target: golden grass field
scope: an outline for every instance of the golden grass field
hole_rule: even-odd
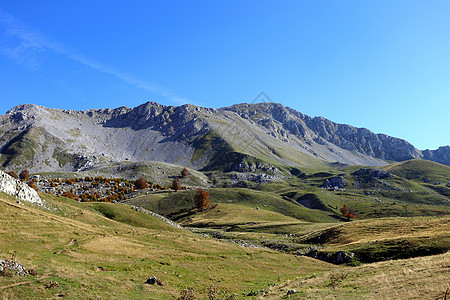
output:
[[[259,299],[280,299],[287,298],[287,290],[293,290],[297,291],[288,299],[406,299],[444,299],[445,291],[450,288],[450,252],[445,254],[400,260],[379,262],[355,267],[345,267],[337,270],[326,272],[312,278],[301,278],[289,281],[273,288],[271,292]],[[333,275],[348,274],[346,278],[334,284],[331,279]]]

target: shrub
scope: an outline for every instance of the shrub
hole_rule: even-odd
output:
[[[33,188],[34,190],[38,191],[38,189],[34,182],[32,181],[28,181],[27,183],[29,187]]]
[[[13,171],[8,172],[6,173],[16,179],[18,179],[18,175]]]
[[[347,278],[348,274],[349,273],[343,273],[344,272],[340,273],[332,274],[330,276],[330,282],[329,286],[333,289],[337,287],[343,280]]]
[[[65,192],[61,195],[67,198],[69,198],[73,199],[76,197],[70,192]]]
[[[179,177],[175,177],[174,181],[172,183],[172,189],[176,191],[180,190],[181,189],[180,180],[179,182]]]
[[[209,205],[210,201],[209,200],[209,194],[204,190],[200,188],[199,188],[195,196],[195,207],[201,210],[206,209]]]
[[[353,209],[349,208],[345,203],[344,205],[340,210],[343,216],[349,218],[347,219],[353,218],[357,218],[357,216]]]
[[[211,300],[215,300],[217,297],[218,290],[217,289],[214,285],[212,285],[209,287],[208,294],[208,298]]]
[[[183,289],[180,293],[180,297],[177,299],[182,300],[195,300],[196,298],[194,294],[194,289],[192,288],[185,288],[187,289]]]
[[[29,172],[28,170],[24,170],[19,174],[19,178],[24,181],[26,181],[30,176]]]
[[[143,189],[148,188],[148,185],[145,179],[141,177],[140,179],[139,177],[139,179],[135,181],[135,185],[136,189]]]
[[[183,178],[187,177],[189,173],[187,169],[188,168],[183,168],[183,170],[181,172],[181,177]]]

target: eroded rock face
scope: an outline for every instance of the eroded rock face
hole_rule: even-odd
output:
[[[0,191],[10,195],[14,196],[20,200],[25,201],[32,203],[39,204],[44,204],[35,190],[27,185],[27,184],[16,179],[2,171],[0,171]]]
[[[425,150],[422,152],[424,156],[422,157],[425,159],[437,162],[442,164],[449,165],[450,165],[450,146],[442,146],[444,147],[440,147],[436,150]]]
[[[332,189],[334,188],[341,189],[345,188],[345,181],[344,177],[340,176],[336,176],[329,179],[326,179],[322,185],[320,187],[327,189]]]
[[[383,179],[388,178],[392,176],[389,172],[380,169],[372,170],[374,169],[362,168],[356,171],[357,172],[352,173],[352,175],[362,177],[366,177],[366,178],[371,180],[378,179]]]
[[[241,162],[233,167],[232,171],[243,172],[251,172],[260,171],[272,173],[280,173],[280,172],[277,168],[270,164],[266,163],[262,163],[258,162],[254,163]]]
[[[333,254],[318,251],[315,247],[312,250],[305,254],[307,256],[334,264],[341,264],[350,262],[354,257],[354,253],[350,252],[339,251]]]

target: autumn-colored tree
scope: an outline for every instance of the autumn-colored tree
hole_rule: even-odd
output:
[[[201,210],[206,209],[209,205],[210,201],[209,200],[209,195],[206,191],[201,188],[199,188],[195,196],[195,207]]]
[[[6,173],[16,179],[18,179],[18,175],[13,171],[8,172]]]
[[[181,177],[183,178],[187,177],[189,173],[187,168],[183,168],[183,170],[181,172]]]
[[[80,194],[80,198],[81,202],[86,202],[88,198],[86,194],[82,194],[81,196]]]
[[[62,196],[73,199],[75,198],[73,194],[71,192],[67,192],[67,191],[63,193]]]
[[[32,188],[37,191],[38,191],[38,189],[35,183],[33,182],[35,181],[31,181],[31,180],[27,182],[28,186]]]
[[[179,177],[175,177],[175,178],[172,183],[172,189],[176,191],[180,190],[181,189],[180,180],[179,182]]]
[[[348,207],[345,203],[344,205],[340,210],[343,216],[349,218],[347,219],[353,218],[353,219],[357,218],[357,216],[353,209]]]
[[[141,177],[142,178],[137,179],[134,184],[135,184],[136,189],[143,189],[148,188],[148,185],[145,179]]]
[[[24,170],[19,174],[19,178],[24,181],[26,181],[29,177],[30,175],[28,170]]]

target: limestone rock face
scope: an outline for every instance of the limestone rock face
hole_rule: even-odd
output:
[[[320,187],[328,189],[336,188],[337,189],[341,189],[345,188],[345,184],[346,185],[344,177],[340,176],[335,176],[333,177],[324,181],[324,182]]]
[[[84,171],[103,164],[127,161],[141,162],[156,161],[176,164],[198,169],[225,169],[229,171],[243,160],[233,160],[244,156],[256,161],[269,161],[275,165],[287,165],[310,168],[319,164],[336,162],[354,165],[377,166],[385,165],[388,161],[401,161],[417,158],[423,158],[450,165],[450,145],[436,150],[420,151],[404,140],[382,134],[376,134],[367,129],[336,123],[322,117],[311,117],[277,103],[239,104],[218,109],[199,107],[192,105],[166,106],[151,101],[133,108],[123,107],[112,109],[94,109],[83,111],[52,109],[30,104],[20,105],[0,116],[0,166],[5,170],[27,168],[30,172],[63,171]],[[248,166],[237,166],[244,169]]]
[[[44,204],[35,190],[27,185],[27,184],[16,179],[2,171],[0,171],[0,191],[10,195],[14,196],[20,200],[25,201],[32,203],[39,204]]]
[[[442,146],[444,147],[440,147],[436,150],[428,150],[423,151],[423,158],[425,159],[434,161],[442,164],[449,165],[450,165],[450,146]]]

